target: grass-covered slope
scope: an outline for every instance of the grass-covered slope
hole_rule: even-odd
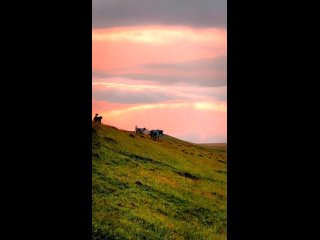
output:
[[[198,239],[226,239],[226,198],[227,161],[226,146],[215,147],[192,144],[166,135],[160,137],[160,141],[154,141],[146,136],[142,137],[132,132],[120,130],[109,126],[99,125],[92,128],[93,139],[92,146],[93,150],[92,157],[92,205],[93,239]]]

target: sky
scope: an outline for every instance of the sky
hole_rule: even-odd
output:
[[[194,143],[214,143],[227,142],[227,0],[93,0],[92,45],[92,117],[96,113],[103,116],[102,123],[134,132],[135,126],[151,129],[163,129],[165,134]]]

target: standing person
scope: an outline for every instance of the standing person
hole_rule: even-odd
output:
[[[95,121],[93,122],[100,122],[101,123],[102,116],[99,116],[98,118],[98,114],[95,114],[95,116],[93,120]]]
[[[98,114],[95,114],[95,116],[93,120],[96,121],[98,120]]]

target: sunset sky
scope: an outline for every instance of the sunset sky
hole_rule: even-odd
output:
[[[96,112],[103,116],[103,123],[127,130],[133,131],[136,125],[150,129],[163,129],[164,133],[184,140],[196,143],[206,143],[227,142],[227,0],[93,0],[92,60],[93,116]]]

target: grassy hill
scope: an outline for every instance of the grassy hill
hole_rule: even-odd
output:
[[[217,240],[226,239],[227,218],[226,209],[227,154],[226,145],[217,147],[193,144],[165,135],[160,137],[160,141],[154,141],[146,136],[139,136],[132,132],[120,130],[110,126],[98,125],[93,127],[92,132],[93,137],[92,146],[92,221],[93,239],[174,239],[208,239]]]
[[[200,144],[197,144],[197,145],[210,147],[217,148],[222,148],[226,149],[227,148],[227,144],[225,143],[204,143]]]

